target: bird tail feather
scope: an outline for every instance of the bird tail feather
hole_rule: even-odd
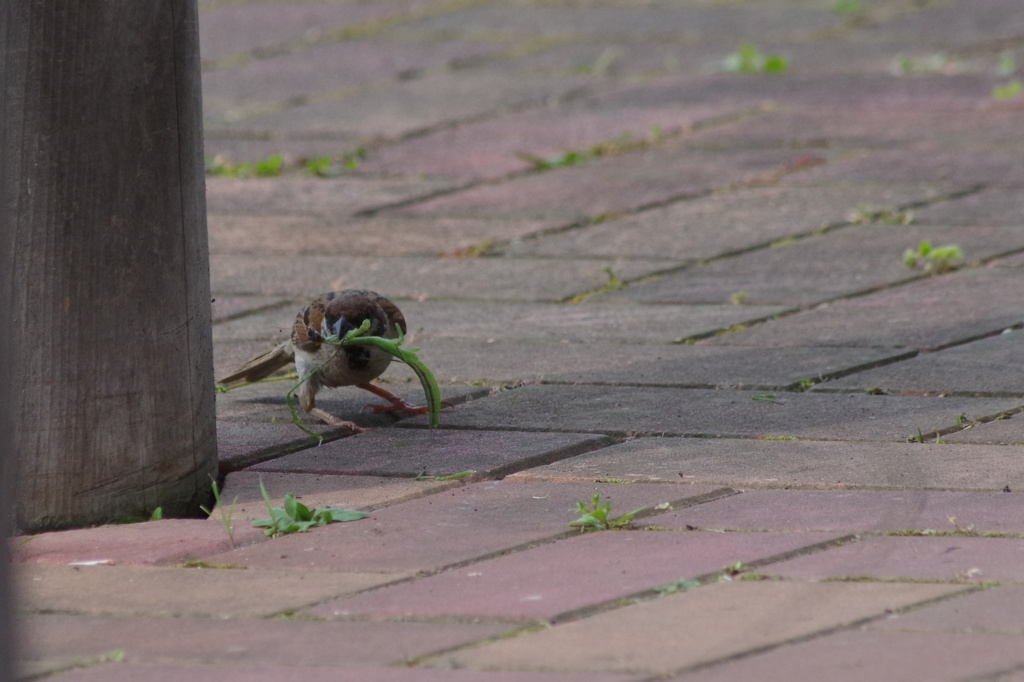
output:
[[[289,340],[272,349],[249,360],[228,375],[218,379],[217,383],[226,386],[238,383],[251,383],[267,377],[294,361],[294,351]]]

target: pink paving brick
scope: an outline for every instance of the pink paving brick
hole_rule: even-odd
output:
[[[273,570],[250,571],[228,566],[165,567],[111,566],[58,566],[43,564],[22,564],[17,566],[14,576],[20,610],[30,613],[65,613],[125,616],[184,617],[212,619],[265,618],[290,613],[313,604],[408,577],[402,574],[387,574],[379,572],[313,573]]]
[[[595,492],[608,497],[615,511],[625,512],[633,509],[716,494],[716,488],[699,486],[690,487],[595,484],[510,483],[502,481],[480,482],[374,511],[368,518],[351,523],[335,524],[307,533],[294,534],[266,543],[206,557],[209,562],[235,564],[251,568],[296,568],[318,570],[404,572],[434,570],[522,545],[573,533],[567,523],[578,516],[576,501],[588,501]]]
[[[639,682],[648,678],[641,675],[607,674],[542,674],[506,671],[444,670],[397,668],[350,668],[303,666],[260,666],[248,664],[236,666],[186,665],[165,664],[143,665],[113,664],[76,670],[53,679],[65,682],[177,682],[187,679],[191,682],[279,682],[300,675],[303,682]]]
[[[211,627],[202,618],[177,618],[52,614],[24,615],[18,623],[24,644],[22,655],[25,660],[39,661],[86,657],[119,649],[125,652],[125,662],[134,664],[172,661],[189,664],[338,666],[347,667],[398,664],[412,658],[494,636],[507,629],[508,625],[475,623],[323,622],[289,619],[236,619],[220,627]]]
[[[221,526],[201,519],[167,519],[145,523],[101,526],[93,528],[43,533],[32,536],[20,536],[10,540],[14,561],[28,563],[70,564],[75,562],[100,563],[107,565],[174,563],[229,549],[228,537]],[[257,529],[250,528],[247,523],[235,523],[233,533],[233,540],[237,546],[263,540],[263,533]]]
[[[957,682],[968,679],[979,679],[1024,663],[1024,638],[969,635],[844,631],[806,642],[777,648],[766,653],[719,665],[671,679],[689,682],[731,682],[736,680],[755,679],[761,682],[790,682],[794,680],[827,680],[831,682],[859,682],[869,680],[884,680],[888,682]]]
[[[1024,611],[1021,607],[1024,602],[1024,585],[1002,585],[940,601],[922,608],[896,614],[870,624],[870,629],[927,632],[1011,634],[1024,635]]]
[[[418,173],[450,179],[491,179],[532,169],[534,165],[521,156],[527,154],[542,158],[554,158],[571,151],[586,154],[592,145],[617,140],[621,143],[637,142],[648,138],[653,127],[658,126],[665,135],[690,128],[704,118],[724,113],[721,109],[697,106],[692,108],[676,107],[632,108],[626,117],[623,110],[541,109],[438,131],[430,135],[414,138],[373,151],[358,171],[373,174]]]
[[[825,533],[763,534],[639,531],[607,531],[576,536],[517,553],[458,568],[433,576],[322,604],[307,612],[317,616],[416,617],[462,616],[552,620],[563,614],[682,580],[691,579],[720,570],[739,561],[747,563],[827,542],[839,536]]]
[[[764,572],[782,577],[818,580],[832,578],[861,577],[896,579],[948,580],[1024,580],[1024,539],[951,536],[943,537],[917,537],[888,536],[869,538],[809,556],[800,557],[768,567]]]
[[[222,58],[234,52],[247,52],[318,34],[326,28],[338,29],[343,26],[373,21],[408,10],[409,4],[400,0],[384,0],[370,4],[354,3],[305,2],[292,4],[272,3],[257,5],[224,6],[210,9],[202,8],[200,26],[201,53],[204,59]]]
[[[216,91],[218,99],[230,99],[241,105],[254,102],[285,101],[294,98],[314,96],[319,93],[396,77],[399,73],[442,67],[454,60],[484,56],[500,46],[454,42],[434,44],[384,42],[371,40],[354,40],[309,47],[300,51],[253,61],[236,68],[216,70],[203,76],[204,86],[208,92]],[[247,159],[232,159],[239,162]]]
[[[497,639],[484,646],[461,649],[432,659],[434,665],[545,671],[593,671],[646,672],[665,676],[699,665],[723,660],[883,615],[888,611],[909,607],[964,590],[964,586],[854,582],[813,583],[789,581],[740,581],[711,583],[695,589],[617,608],[513,637]]]
[[[660,527],[677,528],[693,527],[723,529],[875,532],[913,530],[954,531],[958,528],[984,532],[1024,533],[1024,518],[1018,513],[1024,503],[1024,496],[999,492],[984,493],[915,491],[859,491],[763,490],[751,491],[701,505],[667,513],[658,517],[656,522]]]
[[[798,162],[806,156],[802,152],[769,150],[742,151],[712,156],[701,150],[681,149],[657,149],[635,155],[607,157],[582,165],[527,176],[499,184],[488,184],[421,203],[403,211],[414,214],[465,216],[558,216],[570,220],[588,216],[597,216],[613,211],[625,211],[675,198],[698,195],[717,187],[768,176]]]

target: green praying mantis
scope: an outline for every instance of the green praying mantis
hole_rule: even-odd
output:
[[[441,406],[440,390],[432,371],[415,355],[419,348],[401,348],[405,338],[404,330],[398,324],[398,337],[393,339],[366,335],[371,323],[367,318],[360,327],[349,331],[343,337],[331,336],[323,339],[323,343],[338,346],[360,345],[373,346],[388,353],[397,360],[409,366],[417,376],[425,393],[428,410],[429,424],[431,428],[438,426]],[[294,422],[301,430],[323,442],[322,436],[308,429],[301,424],[293,400],[294,393],[324,365],[320,365],[300,381],[287,393],[286,400]]]

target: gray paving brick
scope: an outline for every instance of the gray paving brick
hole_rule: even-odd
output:
[[[445,419],[445,427],[544,430],[564,430],[570,423],[575,431],[588,432],[680,435],[823,438],[896,441],[954,426],[961,414],[973,419],[1018,408],[1020,399],[925,398],[858,394],[768,393],[733,391],[618,386],[611,389],[600,386],[527,386],[455,408]],[[402,425],[424,424],[424,417],[414,417]]]
[[[516,254],[570,257],[600,257],[627,256],[641,258],[672,258],[684,261],[701,260],[739,251],[846,222],[860,208],[866,211],[891,209],[935,196],[937,189],[926,185],[879,185],[874,186],[778,187],[742,189],[674,203],[618,219],[589,225],[578,229],[513,244],[509,251]]]
[[[524,468],[561,459],[609,444],[610,439],[588,435],[435,430],[386,429],[372,431],[305,450],[250,467],[250,471],[296,472],[382,476],[447,476],[471,470],[480,476],[497,477]]]
[[[988,443],[1008,445],[1017,445],[1024,444],[1024,429],[1021,425],[1022,420],[1018,413],[1007,419],[999,419],[981,424],[976,424],[967,429],[951,433],[943,439],[950,443]]]
[[[295,425],[287,403],[287,393],[296,383],[296,378],[279,381],[244,385],[218,395],[218,450],[223,469],[236,470],[281,454],[315,446],[318,440]],[[340,390],[322,391],[318,397],[318,406],[343,419],[349,420],[366,429],[387,428],[406,415],[402,413],[373,413],[365,405],[382,402],[364,391],[348,387]],[[390,390],[415,405],[424,404],[423,390],[413,377],[402,378],[404,372],[412,373],[407,367],[400,367],[388,373],[396,375],[388,385]],[[295,408],[302,427],[329,440],[350,437],[353,433],[346,428],[327,425]],[[487,390],[473,387],[447,385],[441,390],[442,400],[458,401]],[[238,362],[253,356],[251,347],[247,353],[237,355],[231,363],[220,363],[221,368],[227,370],[238,366]]]
[[[644,481],[727,485],[742,488],[786,488],[795,487],[833,489],[856,488],[1002,491],[1005,487],[1024,491],[1024,477],[1019,468],[1019,454],[1016,448],[993,445],[957,445],[951,444],[685,438],[637,438],[618,445],[519,473],[509,477],[516,480],[584,481],[605,480]]]
[[[269,259],[264,256],[236,254],[211,254],[212,285],[215,291],[229,293],[292,296],[299,291],[319,292],[349,288],[364,288],[381,292],[398,299],[457,298],[470,296],[475,299],[517,301],[559,301],[604,287],[609,281],[608,267],[621,279],[631,279],[649,274],[664,267],[663,263],[638,261],[573,261],[553,270],[548,261],[540,259],[499,259],[407,257],[373,258],[339,255],[311,255],[300,259]]]
[[[1024,381],[1015,373],[1007,369],[1024,365],[1024,333],[1009,332],[932,353],[923,353],[911,359],[858,373],[830,382],[826,388],[840,390],[865,390],[877,388],[893,392],[922,393],[989,393],[1024,394]]]
[[[826,349],[792,348],[762,349],[676,344],[636,344],[627,346],[617,343],[527,343],[520,341],[478,341],[436,340],[431,344],[430,363],[434,375],[447,381],[542,381],[550,383],[592,383],[692,387],[700,388],[783,387],[797,384],[802,380],[818,381],[832,374],[874,364],[895,357],[890,350],[830,348]]]
[[[945,224],[989,225],[1002,224],[1018,227],[1024,226],[1024,213],[1021,208],[1024,192],[1021,188],[1006,188],[996,187],[957,199],[928,206],[915,211],[915,218],[918,222]]]
[[[726,303],[739,294],[745,303],[794,306],[808,305],[907,281],[922,276],[922,270],[906,267],[902,254],[925,240],[934,245],[954,243],[960,246],[967,262],[985,259],[1024,248],[1024,230],[1012,228],[945,228],[936,226],[892,225],[854,226],[743,254],[734,258],[696,265],[678,272],[666,274],[601,296],[610,300],[623,301],[688,303]]]
[[[777,306],[662,306],[604,305],[588,301],[577,305],[541,303],[526,305],[514,302],[433,301],[428,300],[421,302],[402,302],[402,308],[412,328],[424,342],[452,338],[570,342],[657,343],[670,343],[779,313],[785,309]]]
[[[1024,306],[1013,293],[1024,279],[1024,273],[1007,268],[966,270],[917,282],[808,311],[709,340],[709,344],[744,345],[835,345],[932,349],[999,331],[1018,324],[1024,319]]]

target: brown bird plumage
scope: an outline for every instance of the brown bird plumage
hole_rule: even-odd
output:
[[[377,293],[363,290],[346,290],[321,294],[296,316],[290,340],[248,361],[229,375],[218,380],[226,386],[257,381],[270,375],[294,361],[300,380],[304,380],[298,391],[300,405],[305,411],[334,426],[343,426],[357,433],[364,430],[351,422],[342,420],[315,405],[318,389],[354,385],[387,400],[389,405],[376,404],[367,406],[378,412],[399,410],[414,414],[424,414],[427,407],[415,407],[384,388],[368,383],[383,373],[392,360],[392,356],[377,348],[369,346],[339,346],[321,343],[324,338],[332,336],[343,337],[349,330],[359,328],[368,318],[371,322],[367,335],[397,338],[399,326],[404,334],[407,328],[404,316],[394,303]]]

